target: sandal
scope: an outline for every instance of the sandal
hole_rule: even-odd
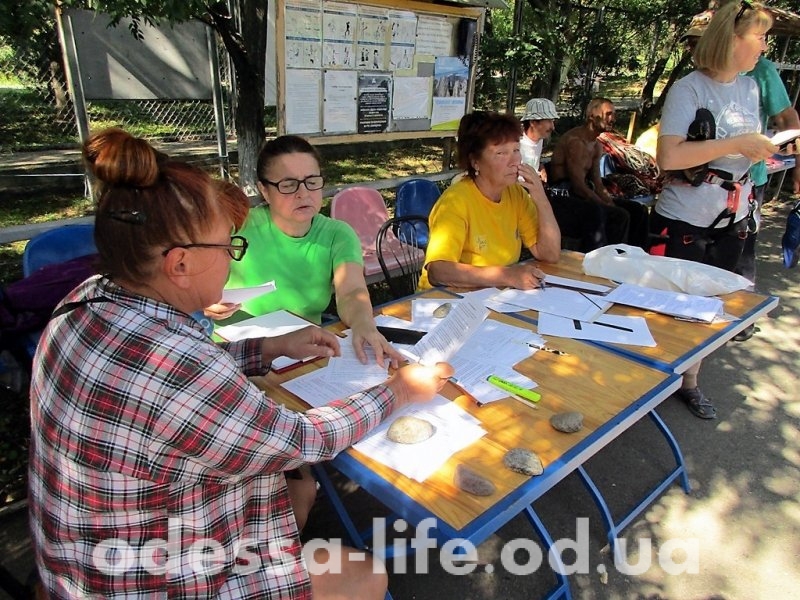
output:
[[[697,386],[693,388],[681,388],[673,394],[684,401],[694,416],[704,419],[716,419],[716,412],[715,408],[711,402],[702,392]]]
[[[746,341],[753,337],[757,330],[755,324],[750,325],[735,335],[732,339],[733,341],[740,342]]]

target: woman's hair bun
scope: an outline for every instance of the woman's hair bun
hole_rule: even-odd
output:
[[[119,128],[108,128],[93,135],[84,143],[83,150],[84,158],[93,174],[97,179],[109,186],[149,187],[157,181],[162,160],[164,156],[153,148],[147,141],[133,136]]]

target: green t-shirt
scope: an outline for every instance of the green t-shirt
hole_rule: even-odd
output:
[[[249,246],[243,261],[232,261],[231,271],[226,288],[237,288],[257,285],[274,280],[277,291],[243,302],[243,310],[256,316],[282,309],[290,311],[311,321],[319,323],[323,312],[329,304],[333,290],[333,272],[341,264],[351,262],[363,265],[362,251],[358,237],[347,223],[318,214],[314,218],[310,229],[306,235],[300,238],[294,238],[283,233],[274,223],[268,206],[263,205],[252,209],[240,234],[248,240]]]
[[[784,84],[774,64],[761,55],[753,70],[746,74],[751,77],[757,82],[760,96],[760,116],[762,120],[762,133],[764,133],[768,119],[775,116],[792,105]],[[761,160],[750,168],[750,176],[756,186],[765,184],[768,180],[766,162]]]

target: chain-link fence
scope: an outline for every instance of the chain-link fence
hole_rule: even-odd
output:
[[[0,104],[3,108],[0,117],[0,154],[74,147],[78,141],[78,132],[72,103],[68,92],[61,60],[47,61],[26,49],[17,48],[9,39],[0,36]],[[216,139],[213,103],[209,100],[92,100],[86,106],[90,130],[119,125],[134,134],[152,141],[173,142],[186,142]],[[233,123],[230,117],[230,74],[227,60],[220,60],[220,71],[227,137],[233,137]],[[220,57],[226,57],[224,47],[219,44]],[[56,24],[53,20],[52,24],[54,36]]]

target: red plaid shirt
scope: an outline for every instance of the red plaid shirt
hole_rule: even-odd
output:
[[[191,317],[153,299],[132,295],[107,280],[94,277],[81,285],[64,301],[80,303],[48,324],[35,357],[31,393],[32,428],[29,503],[37,562],[42,581],[52,596],[60,598],[310,598],[310,586],[283,473],[304,464],[327,460],[360,439],[390,411],[395,398],[382,386],[301,415],[274,403],[246,378],[262,371],[259,340],[215,345]]]

